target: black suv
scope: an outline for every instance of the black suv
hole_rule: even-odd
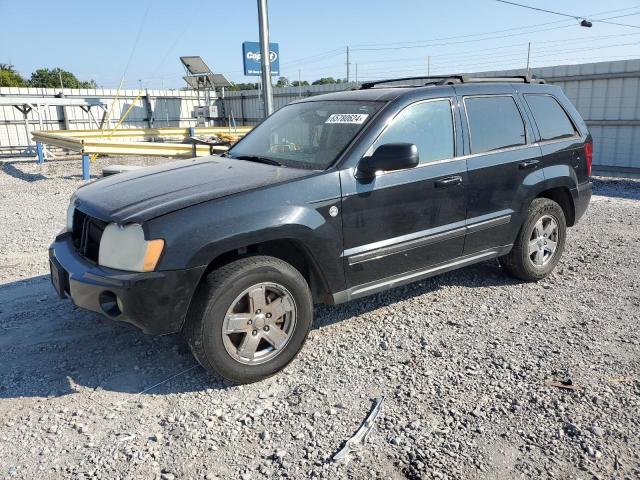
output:
[[[321,95],[295,102],[277,111],[221,156],[185,160],[111,176],[81,187],[71,199],[66,226],[49,248],[52,281],[61,298],[68,294],[76,305],[137,326],[150,335],[183,332],[196,358],[205,368],[235,382],[257,381],[284,368],[302,347],[312,323],[314,303],[338,304],[468,265],[497,257],[505,271],[523,280],[536,281],[548,275],[561,258],[568,230],[583,215],[591,197],[592,139],[583,120],[559,88],[526,77],[484,78],[427,78],[419,85],[369,83],[356,90]]]

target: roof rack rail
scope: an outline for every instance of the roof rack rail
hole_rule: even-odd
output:
[[[542,84],[547,83],[542,79],[534,78],[528,75],[507,76],[499,77],[474,77],[463,75],[450,75],[446,76],[422,76],[395,78],[362,83],[360,89],[370,89],[377,85],[394,82],[404,81],[427,80],[423,85],[449,85],[465,83],[497,83],[497,82]]]

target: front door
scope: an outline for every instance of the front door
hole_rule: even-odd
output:
[[[368,150],[368,156],[380,145],[399,142],[416,144],[421,164],[414,168],[382,173],[370,181],[357,180],[352,169],[342,170],[341,175],[343,194],[342,207],[345,269],[349,287],[359,286],[445,262],[462,254],[464,243],[466,165],[465,160],[456,158],[453,98],[441,98],[417,102],[408,106],[399,113]]]

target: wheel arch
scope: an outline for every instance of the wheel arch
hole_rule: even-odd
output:
[[[564,213],[567,227],[572,227],[575,223],[576,212],[574,200],[569,187],[565,186],[553,186],[555,187],[548,188],[540,192],[535,198],[546,198],[555,202],[560,206]]]
[[[329,303],[331,298],[329,285],[316,259],[300,239],[288,237],[274,238],[258,242],[240,242],[231,248],[227,246],[224,251],[220,251],[211,259],[203,273],[203,278],[213,270],[240,258],[253,255],[263,255],[275,257],[288,263],[298,270],[306,280],[309,285],[315,303]]]

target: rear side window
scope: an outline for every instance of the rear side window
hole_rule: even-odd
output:
[[[454,132],[452,112],[450,100],[440,100],[421,102],[408,106],[397,115],[392,123],[374,143],[371,151],[375,150],[379,145],[390,143],[413,143],[418,147],[419,160],[421,164],[452,158],[454,154]]]
[[[525,145],[526,139],[525,126],[515,101],[512,96],[489,96],[485,97],[468,97],[464,99],[471,139],[471,153],[481,153],[504,148]]]
[[[540,133],[542,141],[546,141],[574,136],[576,132],[573,124],[565,112],[556,99],[548,95],[541,95],[529,94],[524,96],[531,109]]]

